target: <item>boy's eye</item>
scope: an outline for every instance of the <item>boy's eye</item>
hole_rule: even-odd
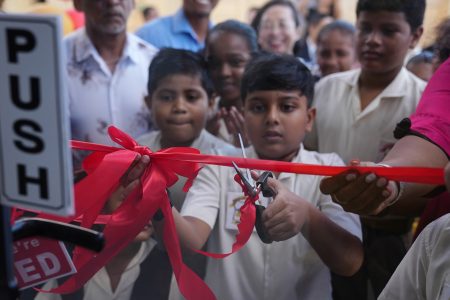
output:
[[[163,92],[158,95],[158,98],[160,101],[167,102],[174,100],[175,97],[174,96],[172,93]]]
[[[295,110],[296,108],[296,106],[292,104],[286,103],[280,105],[280,110],[283,112],[291,112]]]
[[[254,113],[260,113],[265,111],[265,106],[260,103],[252,103],[250,107],[250,111]]]
[[[396,29],[392,28],[386,28],[382,29],[382,31],[383,35],[387,36],[391,36],[395,34],[397,31]]]
[[[199,93],[195,92],[188,92],[186,95],[186,97],[187,101],[192,102],[193,102],[199,99],[202,96]]]

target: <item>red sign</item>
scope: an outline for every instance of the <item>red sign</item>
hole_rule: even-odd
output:
[[[22,289],[42,283],[46,281],[75,273],[76,270],[70,257],[63,243],[58,241],[39,237],[33,237],[24,239],[14,242],[13,246],[14,260],[14,272],[20,289]]]

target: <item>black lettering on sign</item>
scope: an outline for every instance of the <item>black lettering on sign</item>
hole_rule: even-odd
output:
[[[20,96],[19,77],[16,75],[10,75],[9,79],[10,89],[10,95],[13,102],[17,107],[26,110],[31,110],[35,109],[39,107],[41,101],[40,92],[40,82],[39,78],[35,77],[30,77],[30,95],[31,99],[27,101],[23,101]]]
[[[27,196],[28,194],[28,190],[27,188],[28,184],[36,184],[39,186],[40,196],[41,199],[49,199],[48,184],[48,174],[47,169],[43,168],[42,167],[38,168],[38,177],[33,177],[27,176],[26,171],[26,165],[18,164],[17,167],[18,181],[17,179],[18,185],[18,190],[20,195]]]
[[[40,125],[35,122],[30,120],[21,119],[14,122],[13,128],[15,133],[20,137],[28,141],[26,144],[23,140],[14,140],[14,144],[15,144],[17,148],[25,152],[34,154],[42,152],[44,149],[44,141],[35,133],[41,133],[42,129]]]
[[[22,29],[6,29],[7,40],[8,58],[9,63],[18,63],[18,54],[21,52],[29,52],[33,50],[36,45],[36,40],[34,35],[30,31]]]

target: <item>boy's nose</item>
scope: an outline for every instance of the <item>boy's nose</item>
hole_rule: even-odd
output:
[[[186,112],[185,100],[184,99],[182,96],[179,96],[173,104],[172,109],[173,112],[177,113],[181,113]]]
[[[268,108],[266,116],[266,123],[270,125],[273,124],[278,124],[279,122],[279,112],[277,107],[272,107]]]
[[[366,39],[366,43],[371,44],[380,44],[381,42],[381,33],[379,31],[373,30],[372,32],[367,35]]]

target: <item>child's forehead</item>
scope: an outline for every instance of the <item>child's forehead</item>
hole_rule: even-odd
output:
[[[246,99],[251,100],[276,101],[281,100],[288,98],[293,100],[298,99],[299,101],[306,98],[301,90],[258,90],[250,92],[249,92]]]
[[[174,73],[163,77],[159,80],[156,88],[164,87],[167,88],[179,89],[181,87],[185,87],[187,86],[193,88],[199,88],[203,89],[202,81],[201,79],[201,75],[199,74]]]
[[[359,22],[363,21],[368,23],[375,22],[377,23],[381,21],[403,22],[406,23],[409,27],[409,23],[407,22],[406,15],[403,11],[399,11],[385,10],[381,9],[379,10],[364,10],[359,13],[356,21]]]

